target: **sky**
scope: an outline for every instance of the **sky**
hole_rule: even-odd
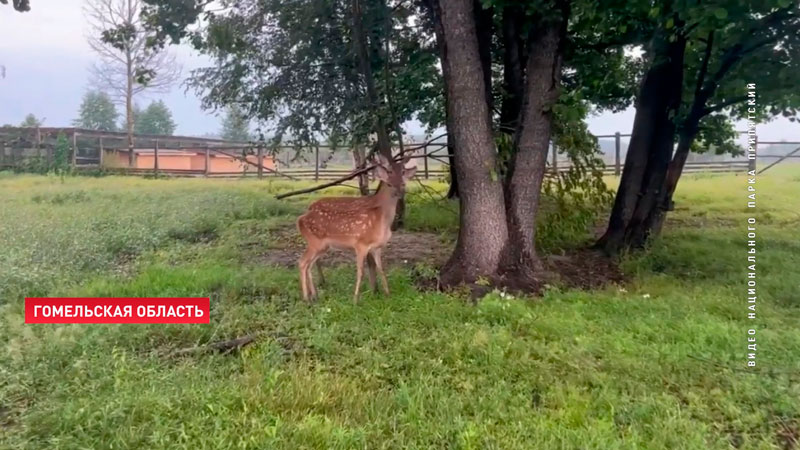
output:
[[[82,8],[84,0],[32,0],[32,11],[18,14],[9,6],[0,6],[0,30],[4,30],[0,43],[0,65],[5,66],[6,77],[0,79],[0,124],[19,124],[29,112],[44,120],[45,126],[70,126],[77,113],[83,95],[88,88],[89,68],[95,59],[86,41],[86,28]],[[166,95],[143,95],[136,102],[145,107],[151,100],[162,99],[171,110],[177,126],[176,135],[199,136],[218,133],[220,129],[220,116],[202,110],[199,100],[192,91],[187,92],[179,83]],[[589,129],[596,135],[612,134],[617,131],[623,134],[630,133],[635,110],[629,109],[618,114],[604,113],[589,118]],[[756,127],[760,141],[800,141],[800,125],[782,118]],[[186,46],[173,46],[169,50],[175,52],[186,76],[189,70],[209,64],[209,60]],[[425,133],[418,123],[408,123],[405,127],[410,134],[419,135]],[[745,123],[738,123],[738,129],[746,129]]]

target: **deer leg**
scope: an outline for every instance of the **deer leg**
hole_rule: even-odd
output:
[[[368,252],[366,258],[368,273],[368,281],[370,290],[375,290],[377,293],[376,276],[376,264],[372,252]]]
[[[353,302],[357,304],[359,299],[360,287],[362,281],[364,260],[365,260],[367,253],[366,249],[357,246],[356,251],[356,282]]]
[[[382,248],[377,248],[372,251],[372,255],[374,260],[375,267],[377,271],[381,278],[381,281],[384,293],[388,296],[390,294],[387,279],[382,267],[381,254]]]
[[[300,276],[301,289],[303,298],[303,300],[308,301],[309,299],[308,280],[307,276],[308,270],[307,271],[310,260],[313,258],[313,252],[310,246],[309,246],[299,261],[298,264]]]
[[[322,278],[321,272],[318,265],[318,260],[322,255],[325,250],[325,247],[316,253],[311,260],[307,269],[307,276],[311,298],[315,300],[318,298],[317,293],[313,279],[311,266],[317,265],[319,273]]]

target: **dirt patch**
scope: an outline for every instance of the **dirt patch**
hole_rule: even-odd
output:
[[[609,284],[620,284],[625,282],[625,277],[615,260],[606,256],[602,252],[590,249],[578,249],[568,251],[561,255],[550,255],[545,258],[545,269],[556,274],[559,281],[567,287],[589,290],[601,288]]]
[[[382,259],[385,266],[413,266],[418,263],[423,263],[438,266],[444,263],[451,250],[451,246],[444,243],[440,235],[430,233],[399,230],[393,232],[392,237],[382,253]],[[272,232],[273,237],[270,247],[257,254],[257,259],[269,264],[287,267],[296,267],[298,261],[305,250],[305,243],[293,226],[277,229]],[[331,249],[319,259],[324,266],[355,263],[353,252]]]
[[[452,243],[446,243],[438,234],[400,230],[394,232],[383,254],[384,266],[401,266],[410,268],[418,286],[425,290],[438,289],[437,275],[439,267],[444,264],[452,251]],[[551,255],[543,256],[544,272],[541,283],[556,283],[568,288],[587,289],[597,289],[610,284],[622,284],[626,279],[615,260],[607,257],[600,252],[589,249],[566,250],[562,255]],[[256,259],[264,263],[286,267],[296,267],[298,261],[305,249],[305,243],[294,227],[285,227],[272,231],[273,238],[268,248],[256,250]],[[320,260],[324,266],[354,263],[353,252],[330,249]],[[488,286],[475,287],[475,291],[487,293],[494,289]],[[517,291],[518,287],[504,283],[499,283],[510,290]]]

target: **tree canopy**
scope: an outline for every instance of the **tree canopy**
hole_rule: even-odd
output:
[[[226,108],[226,114],[222,122],[221,137],[223,139],[235,141],[250,141],[253,137],[250,128],[250,122],[239,107],[235,105]]]
[[[119,115],[114,104],[106,93],[101,91],[89,91],[85,93],[79,109],[79,117],[73,121],[74,126],[82,128],[105,131],[118,131],[117,122]]]
[[[38,118],[34,114],[30,113],[25,118],[20,125],[22,127],[31,127],[35,128],[37,127],[41,127],[44,121]]]
[[[172,118],[172,114],[163,101],[159,100],[150,103],[143,111],[136,107],[134,112],[135,122],[134,121],[136,134],[167,135],[171,135],[175,132],[176,125]]]

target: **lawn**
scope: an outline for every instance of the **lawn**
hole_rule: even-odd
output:
[[[565,448],[619,449],[624,448],[796,449],[800,429],[800,170],[789,167],[771,170],[757,180],[758,298],[755,321],[747,318],[746,178],[741,175],[694,175],[683,180],[663,237],[647,253],[627,256],[620,263],[628,281],[585,292],[554,283],[540,298],[513,298],[493,292],[476,304],[462,297],[417,289],[415,279],[436,270],[430,261],[395,264],[389,272],[391,298],[368,292],[358,306],[351,302],[354,267],[350,264],[326,266],[328,282],[317,305],[300,302],[296,269],[270,263],[270,256],[292,241],[291,225],[313,195],[276,201],[273,194],[298,187],[284,181],[59,177],[0,173],[0,448],[61,449],[116,448],[256,449]],[[210,296],[210,325],[24,325],[24,296]],[[417,190],[409,201],[408,229],[426,233],[441,246],[452,244],[458,204],[433,199],[427,190]],[[258,332],[261,338],[238,353],[170,356],[171,351]],[[757,367],[747,368],[747,328],[757,328]],[[550,248],[582,245],[588,236],[570,235],[567,243],[545,236]]]

